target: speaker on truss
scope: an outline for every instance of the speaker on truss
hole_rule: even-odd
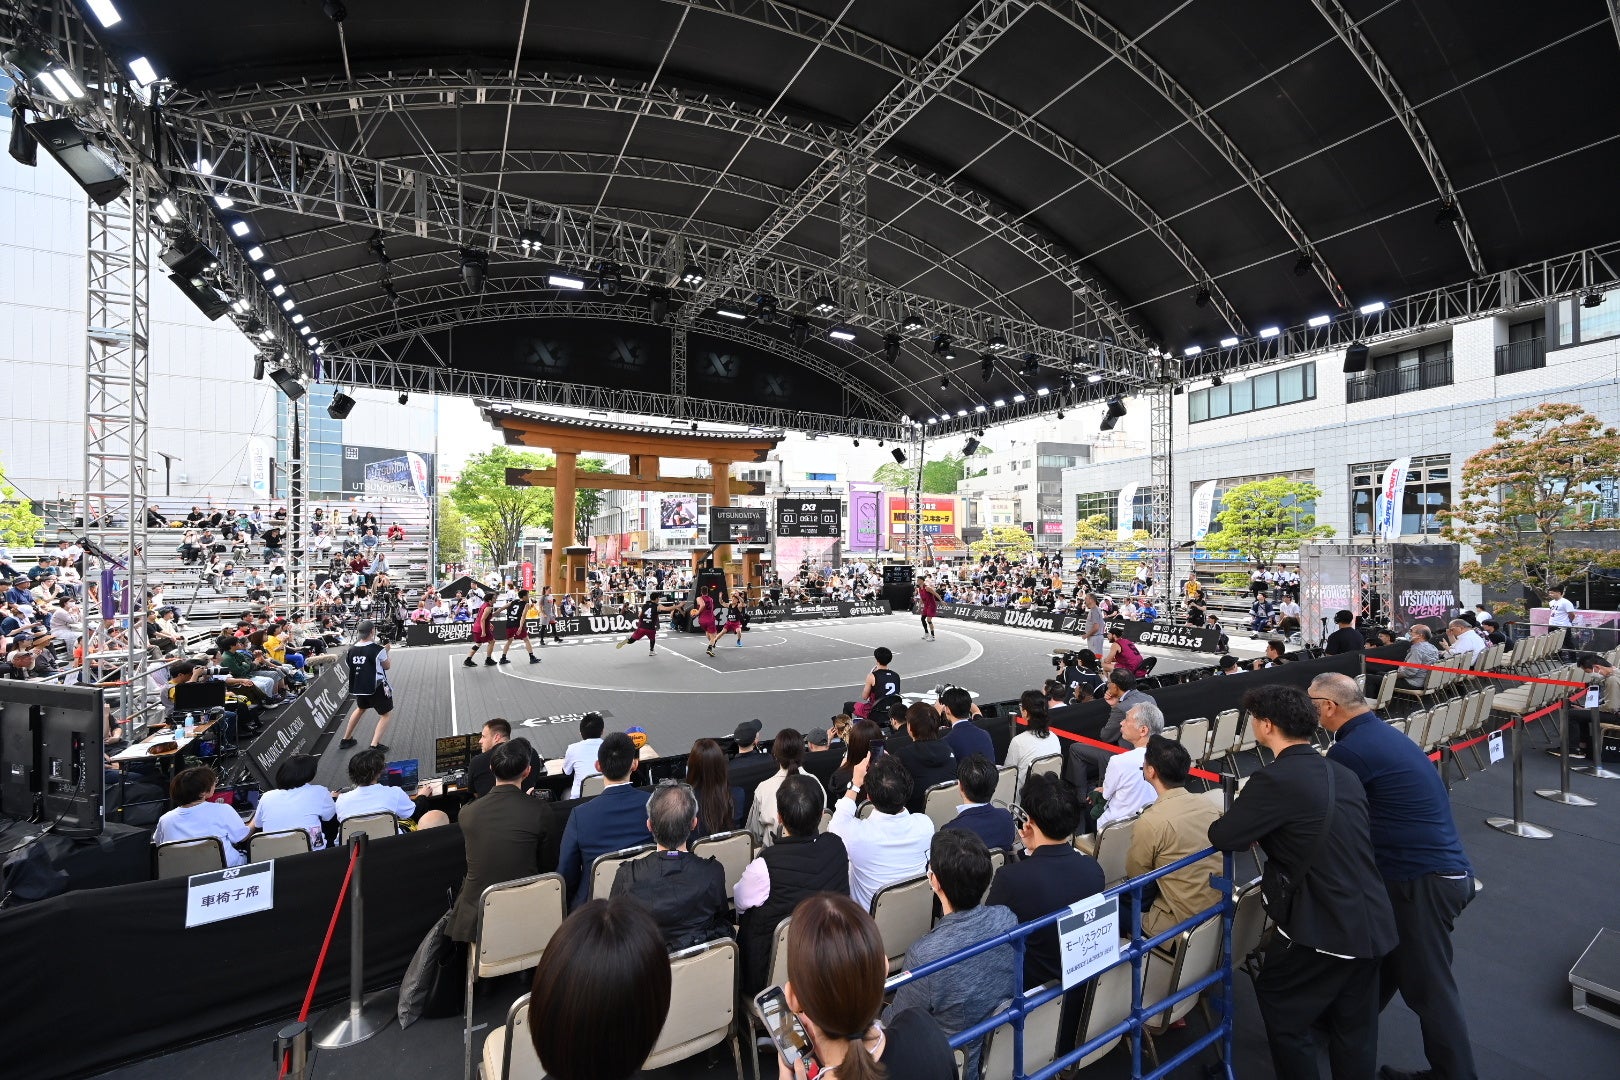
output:
[[[1370,350],[1368,346],[1360,342],[1354,342],[1346,349],[1343,369],[1345,374],[1356,374],[1365,372],[1368,366]]]

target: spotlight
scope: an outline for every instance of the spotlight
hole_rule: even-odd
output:
[[[1308,318],[1308,327],[1317,328],[1328,325],[1331,321],[1331,317],[1327,315],[1319,315]]]
[[[884,440],[879,438],[878,445],[881,449],[884,445]]]
[[[1223,385],[1223,379],[1218,373],[1212,377],[1211,384],[1212,387],[1218,387]]]
[[[980,355],[980,366],[981,380],[987,384],[994,377],[994,357],[990,354],[986,353]]]
[[[825,316],[831,314],[837,310],[837,303],[829,294],[823,293],[815,302],[812,309],[814,314]]]
[[[662,325],[667,321],[668,315],[669,293],[667,289],[659,287],[648,290],[648,294],[650,314],[653,322],[658,325]]]
[[[616,264],[601,262],[596,269],[596,288],[604,297],[613,298],[623,289],[623,275],[622,268]]]
[[[809,321],[802,316],[794,316],[791,323],[791,337],[794,345],[802,349],[806,344],[810,328]]]
[[[689,262],[682,273],[681,280],[682,284],[691,287],[701,286],[706,279],[706,275],[702,267],[694,262]]]
[[[88,5],[97,17],[102,26],[110,28],[122,21],[121,16],[112,0],[89,0]]]
[[[233,235],[240,237],[244,236],[250,231],[251,227],[247,220],[239,219],[231,224],[230,229]]]
[[[732,320],[741,322],[748,319],[748,313],[735,306],[724,304],[716,305],[715,311],[716,315]]]
[[[695,431],[699,430],[699,425],[697,421],[693,420],[690,424],[690,430]]]
[[[991,335],[987,342],[988,347],[993,351],[999,351],[1007,347],[1007,341],[1005,337],[999,333]]]
[[[1184,348],[1184,356],[1189,357],[1193,357],[1199,355],[1202,351],[1201,346],[1196,345],[1192,345]]]
[[[941,391],[949,390],[950,382],[948,375],[942,377],[940,381],[939,387]]]
[[[1258,336],[1262,339],[1267,339],[1276,338],[1280,333],[1279,328],[1273,326],[1260,329]]]
[[[327,408],[328,415],[334,419],[340,420],[344,419],[350,414],[356,403],[353,397],[339,390],[333,396]]]
[[[165,193],[154,206],[153,211],[161,223],[166,225],[174,222],[179,215],[178,207],[173,198]]]
[[[336,23],[341,23],[347,18],[347,7],[341,0],[324,0],[322,7],[323,13],[331,20]]]
[[[1593,289],[1588,291],[1583,295],[1581,303],[1583,308],[1591,309],[1599,307],[1604,301],[1604,295],[1596,289]]]
[[[969,437],[963,447],[963,457],[971,457],[978,449],[980,444],[976,438]]]
[[[1297,254],[1296,261],[1293,268],[1294,276],[1305,276],[1311,272],[1315,264],[1314,255],[1307,249],[1301,249]]]
[[[387,251],[383,235],[380,230],[374,232],[368,241],[367,247],[378,263],[385,265],[390,264],[392,260]]]
[[[906,463],[906,455],[901,447],[896,447],[891,449],[891,454],[895,462],[902,465]]]
[[[255,381],[262,381],[266,373],[266,361],[263,354],[257,354],[254,359],[253,374],[252,376]]]
[[[836,324],[828,329],[827,333],[828,337],[834,340],[846,342],[851,342],[856,339],[856,335],[854,331],[844,324]]]
[[[1435,226],[1444,227],[1456,224],[1460,219],[1460,214],[1454,199],[1445,199],[1439,204],[1433,219]]]
[[[1094,384],[1102,381],[1104,377],[1101,373],[1093,372],[1087,375],[1087,382]]]
[[[857,448],[860,446],[860,442],[859,438],[852,438],[852,446]]]
[[[1060,407],[1056,412],[1056,420],[1063,420],[1065,415],[1064,409]]]
[[[297,400],[305,394],[305,388],[298,380],[296,375],[286,369],[279,368],[269,371],[270,377],[277,385],[289,400]]]
[[[1358,310],[1361,315],[1366,316],[1370,316],[1376,314],[1385,310],[1386,305],[1381,301],[1375,301],[1360,306]]]
[[[901,338],[896,334],[891,333],[885,336],[883,354],[886,362],[892,365],[897,363],[901,348]]]
[[[460,251],[460,260],[463,283],[469,293],[480,293],[484,291],[488,264],[488,252],[478,249],[467,248]]]
[[[1239,343],[1239,339],[1234,336],[1222,338],[1219,345],[1223,348],[1231,348],[1236,347]]]
[[[908,313],[900,325],[900,330],[904,333],[914,333],[921,332],[925,327],[923,321],[914,314]]]
[[[408,392],[401,391],[398,396],[398,403],[405,406],[408,402],[409,396]]]
[[[547,242],[547,232],[543,229],[537,229],[531,226],[526,226],[518,231],[518,239],[521,251],[525,255],[534,255],[539,253],[545,246]]]
[[[256,262],[262,260],[265,253],[262,247],[255,245],[247,250],[246,254],[249,259]],[[266,273],[273,275],[273,271],[267,271]]]
[[[951,336],[942,333],[934,336],[931,354],[950,360],[955,358]]]
[[[1211,298],[1211,291],[1207,285],[1199,287],[1195,295],[1194,300],[1195,306],[1199,308],[1207,307]]]
[[[1039,358],[1036,354],[1030,353],[1026,353],[1022,359],[1022,366],[1021,373],[1024,378],[1028,379],[1036,377],[1039,371]]]
[[[772,325],[776,322],[778,315],[778,303],[777,298],[769,294],[761,294],[755,297],[754,319],[761,325]]]
[[[1007,401],[1003,398],[996,398],[993,402],[994,407],[999,408],[1005,407]]]
[[[558,271],[553,271],[547,275],[547,282],[550,287],[576,291],[583,290],[586,286],[586,282],[583,277],[570,273]]]
[[[27,124],[27,131],[73,178],[99,206],[105,206],[119,198],[129,187],[119,163],[108,155],[77,127],[73,120],[64,118]]]

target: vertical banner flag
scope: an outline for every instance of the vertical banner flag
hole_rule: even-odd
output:
[[[882,530],[880,519],[880,501],[881,485],[864,482],[849,482],[849,548],[852,552],[877,553],[880,549]]]
[[[534,564],[530,561],[524,561],[520,567],[520,587],[527,590],[532,590],[534,587]]]
[[[1211,480],[1198,486],[1193,492],[1191,505],[1192,537],[1194,541],[1201,541],[1208,535],[1217,481]]]
[[[1407,476],[1410,466],[1410,457],[1400,457],[1387,466],[1377,503],[1375,537],[1381,540],[1395,540],[1401,533],[1401,513]]]
[[[248,469],[250,490],[255,497],[265,499],[270,498],[270,464],[273,457],[273,453],[268,440],[264,438],[253,438],[248,441]]]
[[[1139,484],[1134,481],[1124,485],[1119,492],[1117,510],[1117,540],[1122,543],[1131,541],[1134,530],[1134,503]]]

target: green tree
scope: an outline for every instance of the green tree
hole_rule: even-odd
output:
[[[1089,548],[1106,547],[1116,542],[1117,530],[1108,525],[1107,515],[1095,514],[1075,522],[1074,543],[1076,547]]]
[[[1020,527],[1001,525],[992,527],[983,539],[974,542],[969,545],[970,552],[975,556],[1004,554],[1015,557],[1034,550],[1035,544],[1034,539]]]
[[[34,512],[31,502],[22,496],[7,482],[3,466],[0,464],[0,542],[21,547],[30,547],[38,543],[40,533],[45,527],[45,520]]]
[[[595,518],[601,513],[601,507],[604,500],[604,491],[600,489],[578,489],[576,493],[575,542],[581,545],[589,544]],[[577,472],[598,473],[608,473],[612,471],[603,458],[578,458],[576,465]]]
[[[1329,526],[1317,524],[1313,508],[1321,492],[1313,483],[1280,476],[1238,485],[1225,493],[1217,519],[1220,544],[1261,566],[1271,566],[1282,552],[1295,551],[1304,540],[1332,537],[1334,530]]]
[[[1479,557],[1462,564],[1461,575],[1480,585],[1505,592],[1507,602],[1492,609],[1515,615],[1524,589],[1544,597],[1547,589],[1581,577],[1592,569],[1620,567],[1620,552],[1571,543],[1583,533],[1620,528],[1620,521],[1607,516],[1599,492],[1620,478],[1620,436],[1576,403],[1543,403],[1498,421],[1494,431],[1497,442],[1472,455],[1463,467],[1461,487],[1450,510],[1442,512],[1444,538],[1471,547]]]
[[[954,494],[963,476],[964,460],[960,455],[950,454],[939,460],[924,462],[922,476],[922,492],[929,494]],[[873,474],[873,481],[882,484],[887,490],[896,491],[915,489],[917,485],[917,472],[914,466],[890,462],[879,467]]]
[[[466,549],[469,538],[469,523],[467,517],[462,513],[448,494],[441,494],[437,501],[437,561],[441,564],[464,564],[467,560]]]
[[[548,526],[553,514],[554,494],[551,488],[507,486],[506,473],[507,468],[548,469],[555,463],[549,455],[531,451],[515,450],[503,445],[470,458],[449,494],[450,502],[465,516],[472,538],[482,545],[497,567],[516,561],[524,529]]]

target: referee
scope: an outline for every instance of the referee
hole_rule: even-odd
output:
[[[361,620],[356,627],[357,641],[349,647],[346,659],[349,677],[349,692],[354,698],[354,705],[339,743],[339,750],[353,748],[357,742],[353,735],[364,713],[372,709],[379,715],[369,746],[387,752],[388,746],[381,741],[391,720],[395,702],[387,676],[391,664],[386,646],[374,640],[375,627],[371,620]]]

